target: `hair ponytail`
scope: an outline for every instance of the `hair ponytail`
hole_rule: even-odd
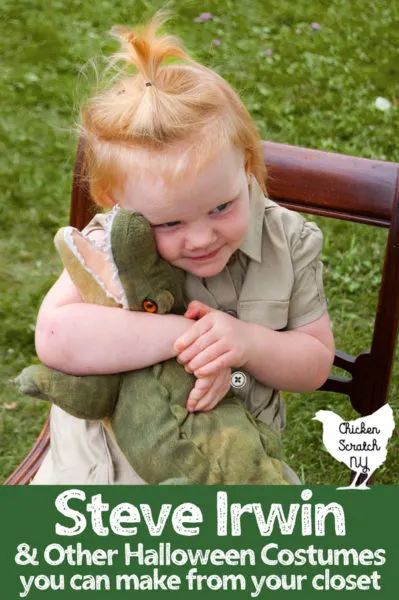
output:
[[[155,82],[158,70],[161,64],[165,59],[170,57],[179,58],[189,61],[190,58],[183,48],[181,42],[176,36],[168,35],[160,37],[156,36],[157,30],[169,19],[169,14],[165,11],[158,11],[151,21],[147,25],[131,30],[123,26],[119,25],[114,26],[111,31],[112,36],[120,42],[122,47],[122,51],[114,55],[113,60],[125,60],[126,68],[131,64],[135,65],[145,81]]]
[[[105,205],[115,187],[121,187],[128,173],[133,169],[144,170],[150,161],[136,150],[151,152],[151,169],[170,182],[188,171],[193,175],[229,143],[242,150],[250,170],[263,188],[266,174],[259,134],[248,112],[238,95],[224,79],[215,72],[192,60],[177,37],[170,35],[158,35],[158,30],[168,17],[168,12],[160,11],[145,25],[131,30],[121,25],[113,27],[112,34],[121,44],[121,50],[110,57],[109,66],[114,67],[122,62],[113,85],[91,98],[82,109],[82,133],[86,139],[85,154],[92,197],[99,205]],[[177,63],[163,65],[166,58],[177,58]],[[171,151],[178,146],[180,154]],[[135,73],[130,72],[133,65]]]

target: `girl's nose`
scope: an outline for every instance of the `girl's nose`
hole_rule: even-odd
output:
[[[204,250],[211,248],[217,239],[217,235],[209,225],[210,224],[203,224],[199,223],[191,226],[188,231],[185,241],[186,250],[193,251],[205,249]]]

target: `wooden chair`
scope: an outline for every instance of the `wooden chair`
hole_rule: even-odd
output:
[[[348,371],[349,377],[331,376],[320,389],[348,395],[353,406],[360,415],[366,415],[375,411],[386,402],[397,333],[399,313],[399,164],[354,157],[268,142],[263,143],[265,161],[269,172],[268,189],[271,198],[290,209],[329,217],[389,228],[389,232],[371,348],[354,357],[337,350],[334,365]],[[83,145],[82,140],[78,148],[74,172],[70,218],[70,224],[82,230],[95,212],[84,178]],[[32,450],[5,483],[11,485],[21,485],[29,483],[39,467],[48,449],[50,441],[49,424],[48,419]]]

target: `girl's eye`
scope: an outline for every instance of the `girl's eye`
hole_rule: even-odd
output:
[[[233,201],[228,201],[228,202],[220,204],[215,208],[210,211],[210,214],[219,214],[223,212],[228,208],[229,208]],[[181,221],[170,221],[172,222],[168,222],[161,224],[152,226],[156,228],[161,228],[165,229],[174,227],[178,225],[180,225]]]
[[[214,214],[220,213],[226,210],[232,203],[232,201],[231,201],[218,205],[214,210],[213,208],[210,212]]]
[[[163,224],[157,225],[154,227],[165,228],[170,228],[175,226],[181,223],[179,221],[175,221],[173,222],[168,222]]]

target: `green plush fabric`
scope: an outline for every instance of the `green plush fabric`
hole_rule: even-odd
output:
[[[286,484],[282,470],[280,437],[246,410],[242,401],[231,390],[217,407],[209,412],[189,413],[185,407],[188,395],[196,380],[174,358],[153,366],[130,372],[108,375],[73,376],[38,365],[26,368],[16,380],[19,390],[23,394],[52,401],[70,414],[83,419],[101,419],[114,436],[123,453],[140,477],[150,484],[169,483],[212,484]],[[73,228],[65,228],[57,234],[55,243],[65,265],[85,300],[111,306],[122,306],[131,310],[144,310],[144,302],[150,300],[156,304],[158,313],[174,312],[181,315],[185,312],[184,290],[184,272],[170,265],[158,255],[150,224],[138,213],[117,208],[110,215],[104,250],[100,249]]]

